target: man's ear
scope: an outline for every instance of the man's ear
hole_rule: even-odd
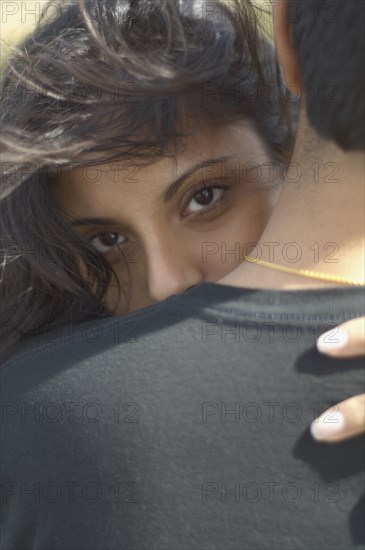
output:
[[[278,59],[283,72],[284,82],[290,91],[297,95],[302,95],[302,81],[300,68],[292,39],[292,29],[290,21],[292,16],[296,16],[290,10],[287,0],[272,0],[273,12],[273,21],[275,42]]]

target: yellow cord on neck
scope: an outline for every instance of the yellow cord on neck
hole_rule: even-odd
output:
[[[310,278],[331,282],[347,285],[356,286],[364,286],[365,282],[355,278],[354,279],[335,275],[325,274],[309,270],[297,269],[281,266],[281,265],[266,261],[248,256],[244,256],[244,260],[261,266],[271,268],[280,271],[305,277]]]

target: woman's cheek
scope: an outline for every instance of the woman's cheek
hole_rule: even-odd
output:
[[[197,253],[196,260],[200,265],[204,280],[209,281],[215,281],[227,274],[237,267],[242,262],[242,223],[238,220],[231,220],[219,230],[204,234],[204,238],[200,240]]]
[[[113,275],[112,280],[108,288],[103,302],[105,307],[111,312],[118,315],[124,314],[128,312],[129,305],[130,301],[130,293],[131,287],[129,283],[124,276],[118,273],[118,270],[114,270],[116,271],[116,276]]]
[[[244,201],[238,204],[227,213],[222,224],[219,229],[211,232],[204,234],[204,238],[200,242],[200,260],[204,275],[204,280],[215,281],[231,272],[243,262],[244,256],[248,254],[255,245],[261,236],[271,215],[272,209],[272,200],[267,193],[255,194],[254,200]]]

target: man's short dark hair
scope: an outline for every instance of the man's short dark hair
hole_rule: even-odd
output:
[[[309,120],[320,135],[333,141],[345,150],[365,148],[364,117],[364,80],[365,48],[364,44],[365,8],[365,0],[289,0],[285,15],[292,24],[294,42],[302,72],[303,84],[306,97]]]

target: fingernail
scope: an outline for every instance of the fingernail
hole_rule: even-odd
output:
[[[335,352],[344,348],[349,340],[348,334],[343,328],[338,328],[336,331],[333,329],[321,335],[318,339],[316,344],[318,350],[322,353],[326,353]]]
[[[318,418],[311,423],[310,429],[312,436],[318,441],[327,440],[331,440],[332,436],[336,436],[344,429],[345,425],[345,418],[343,414],[339,411],[333,413],[329,410],[324,413]]]

